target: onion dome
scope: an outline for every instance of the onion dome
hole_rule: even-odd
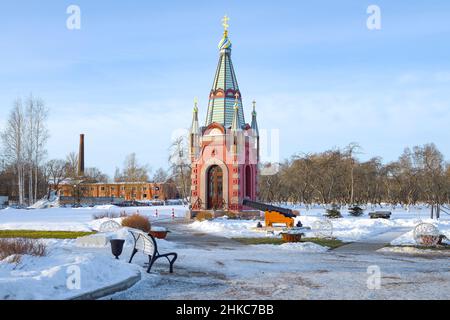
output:
[[[231,50],[232,46],[232,44],[230,40],[227,35],[227,33],[225,33],[223,37],[219,43],[218,47],[220,51],[229,50]]]

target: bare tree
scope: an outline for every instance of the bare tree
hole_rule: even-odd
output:
[[[25,117],[22,104],[22,100],[19,98],[15,101],[5,128],[1,135],[4,149],[4,155],[8,162],[14,165],[16,171],[18,187],[18,192],[19,204],[24,204],[25,193],[24,178],[25,156],[25,134],[26,130]]]
[[[119,168],[117,167],[116,166],[114,177],[114,182],[120,182],[124,181],[122,174]]]
[[[182,195],[184,199],[188,199],[190,184],[191,169],[188,150],[188,142],[186,136],[180,136],[172,141],[169,151],[169,159],[170,167],[173,173],[173,176],[177,185],[181,190]]]
[[[41,164],[47,153],[46,146],[49,136],[49,132],[47,126],[48,113],[49,113],[48,109],[44,103],[41,99],[37,99],[35,105],[35,111],[34,142],[35,146],[34,151],[35,180],[34,191],[34,202],[38,201],[37,200],[38,194],[38,171]]]
[[[152,182],[156,183],[161,182],[159,183],[165,182],[169,179],[169,175],[168,175],[167,171],[162,168],[159,168],[155,173],[152,178]]]
[[[68,178],[67,163],[63,160],[54,159],[47,162],[45,168],[46,166],[46,174],[48,178],[49,187],[48,190],[48,199],[50,196],[50,186],[52,187],[54,191],[58,192],[60,188],[61,183],[67,178]]]
[[[263,201],[272,202],[280,202],[284,198],[281,193],[283,189],[280,187],[284,186],[284,181],[282,181],[281,172],[281,164],[280,166],[280,171],[273,175],[263,175],[259,177],[260,190],[259,191],[259,196]],[[261,165],[268,167],[274,164],[270,163],[265,163]]]
[[[31,95],[26,99],[25,122],[26,133],[25,136],[25,146],[28,170],[28,177],[29,205],[37,201],[38,182],[38,173],[41,162],[46,153],[45,145],[49,136],[46,125],[46,121],[48,116],[48,110],[41,98],[35,98]]]
[[[358,143],[352,142],[345,148],[345,152],[349,159],[350,167],[350,204],[354,204],[354,185],[355,183],[354,178],[355,162],[354,155],[358,153],[360,153],[361,149],[360,145]]]
[[[70,152],[66,157],[66,163],[67,167],[66,168],[68,177],[72,178],[74,179],[78,177],[78,154],[75,152]]]
[[[433,218],[433,207],[436,206],[436,217],[439,218],[439,206],[444,203],[446,189],[445,176],[445,165],[442,153],[438,150],[434,144],[427,144],[421,147],[417,146],[413,148],[414,160],[416,161],[422,172],[421,178],[421,183],[423,186],[423,190],[428,199],[428,203],[432,206],[431,214],[431,218]]]
[[[420,202],[424,202],[435,207],[450,202],[450,171],[449,164],[445,163],[443,156],[433,144],[429,144],[406,149],[398,160],[384,165],[381,158],[376,157],[362,163],[354,156],[359,150],[357,144],[352,144],[343,150],[336,149],[314,154],[298,155],[280,164],[280,171],[274,176],[260,176],[259,193],[261,200],[273,202],[287,201],[308,203],[317,202],[324,204],[336,203],[347,204],[359,204],[366,203],[379,204],[383,202],[408,206]]]
[[[87,182],[91,182],[98,183],[96,182],[106,183],[110,180],[109,179],[108,175],[105,174],[100,171],[100,169],[93,167],[89,167],[91,168],[86,168],[84,173],[84,177]]]
[[[150,168],[146,165],[140,165],[134,152],[126,157],[126,159],[124,163],[124,167],[121,175],[118,175],[126,182],[147,182],[149,179],[148,172]],[[116,174],[117,176],[117,171]]]

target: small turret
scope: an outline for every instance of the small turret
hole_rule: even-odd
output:
[[[253,143],[253,147],[256,151],[256,163],[260,162],[259,161],[260,153],[260,143],[259,138],[260,140],[259,130],[257,122],[256,102],[257,101],[253,101],[252,121],[251,124],[251,134]]]
[[[251,127],[253,131],[253,134],[257,137],[259,137],[259,131],[257,121],[256,103],[256,101],[253,101],[253,107],[252,118]]]
[[[234,132],[235,132],[242,129],[240,124],[239,121],[239,93],[236,93],[235,96],[235,103],[233,109],[233,118],[231,126],[231,130]]]
[[[199,154],[200,144],[200,136],[201,134],[199,125],[198,120],[198,102],[196,98],[194,101],[193,118],[191,127],[190,132],[190,155],[192,159],[193,159],[197,158]]]
[[[237,92],[235,95],[235,103],[233,109],[234,110],[233,115],[232,123],[231,124],[232,154],[237,155],[239,152],[239,141],[241,137],[240,136],[242,132],[242,127],[240,126],[239,119],[239,95]]]

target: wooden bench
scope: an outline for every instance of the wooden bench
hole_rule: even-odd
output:
[[[133,258],[138,251],[142,252],[149,257],[149,263],[147,273],[149,273],[152,267],[156,260],[160,258],[166,258],[170,265],[170,273],[173,273],[173,266],[178,256],[177,253],[172,252],[172,253],[161,254],[158,252],[157,243],[154,237],[139,230],[134,229],[130,229],[129,231],[133,237],[134,241],[134,247],[130,258],[129,263],[131,263]]]
[[[372,219],[390,219],[391,213],[390,211],[374,211],[376,212],[371,212],[369,213],[369,217]]]

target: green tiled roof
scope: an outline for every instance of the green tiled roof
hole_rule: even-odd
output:
[[[206,126],[214,122],[218,122],[225,126],[226,128],[231,126],[233,120],[234,108],[236,97],[236,93],[239,94],[238,103],[238,123],[241,128],[245,126],[245,122],[241,96],[233,65],[231,58],[231,43],[226,33],[219,44],[220,56],[218,66],[215,75],[208,107],[206,122]]]

